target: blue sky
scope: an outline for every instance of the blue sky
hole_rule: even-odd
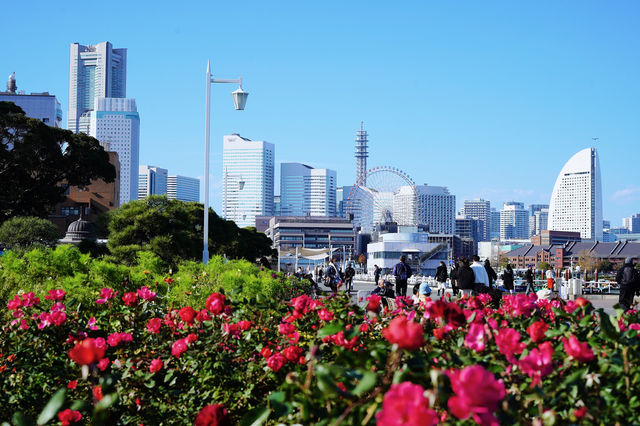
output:
[[[465,199],[483,197],[499,208],[507,200],[547,204],[558,172],[574,153],[597,142],[602,169],[604,217],[619,226],[623,217],[640,211],[640,28],[637,24],[640,3],[633,1],[491,1],[391,2],[373,1],[288,1],[184,2],[142,1],[81,2],[17,1],[2,5],[0,77],[15,71],[19,90],[53,92],[62,103],[66,118],[68,91],[68,52],[70,43],[92,44],[107,40],[117,47],[128,47],[127,96],[136,98],[141,118],[140,162],[167,168],[173,173],[201,177],[203,168],[205,68],[211,58],[215,78],[244,78],[244,87],[250,94],[245,112],[234,111],[231,98],[232,85],[214,85],[212,101],[212,205],[220,210],[222,135],[232,133],[276,144],[276,162],[296,161],[337,170],[339,186],[355,181],[354,138],[362,120],[370,135],[370,166],[387,165],[401,168],[418,183],[448,186],[460,204]]]

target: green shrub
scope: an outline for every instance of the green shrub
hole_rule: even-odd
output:
[[[47,220],[35,217],[14,217],[4,222],[0,227],[0,241],[9,247],[16,248],[26,248],[34,244],[49,246],[54,245],[60,237],[59,232],[55,225]]]

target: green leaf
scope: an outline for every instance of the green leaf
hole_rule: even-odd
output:
[[[70,408],[75,411],[87,411],[91,408],[90,404],[83,400],[74,400]]]
[[[50,421],[58,412],[63,405],[65,400],[66,389],[63,388],[57,391],[49,401],[40,414],[37,421],[37,425],[43,425]]]
[[[271,411],[268,407],[264,406],[262,407],[258,407],[250,411],[241,419],[240,424],[242,426],[259,426],[263,424],[269,417]]]
[[[95,407],[94,412],[97,413],[107,410],[109,408],[117,401],[118,397],[116,393],[111,393],[113,394],[108,394],[103,397],[101,401],[98,402]]]
[[[370,390],[376,385],[377,381],[377,375],[370,371],[365,371],[362,377],[358,383],[353,390],[352,393],[358,396],[362,395]]]
[[[318,337],[321,338],[328,336],[334,335],[343,330],[343,323],[341,322],[334,322],[327,325],[318,331]]]
[[[12,417],[12,422],[14,426],[30,426],[32,423],[26,419],[22,412],[16,412]],[[3,426],[6,424],[8,425],[9,424],[5,422],[4,424],[3,422]]]
[[[476,316],[476,312],[474,311],[469,317],[467,320],[467,323],[471,323],[475,320]]]
[[[274,392],[269,396],[269,400],[272,402],[283,403],[285,402],[285,396],[284,392]]]
[[[611,339],[617,340],[619,336],[611,322],[609,315],[604,312],[602,308],[599,310],[600,322],[600,326],[604,334]]]

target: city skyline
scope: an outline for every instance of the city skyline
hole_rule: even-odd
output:
[[[270,141],[277,146],[275,163],[298,162],[338,171],[338,187],[355,182],[354,136],[363,120],[369,135],[368,166],[387,165],[401,168],[419,184],[447,186],[457,199],[457,211],[465,199],[485,198],[495,207],[510,200],[532,203],[549,203],[555,178],[571,154],[593,145],[599,149],[602,173],[604,218],[616,226],[640,209],[640,173],[632,162],[638,153],[638,83],[632,71],[640,64],[638,33],[632,17],[640,10],[637,4],[623,1],[616,9],[597,3],[553,5],[499,3],[492,6],[464,3],[459,6],[410,3],[388,7],[358,3],[340,6],[343,13],[333,14],[330,7],[281,4],[271,7],[252,2],[243,11],[247,31],[233,32],[232,7],[223,5],[216,15],[208,14],[214,7],[204,4],[204,13],[195,14],[195,5],[152,16],[152,23],[141,23],[133,17],[148,10],[143,4],[131,5],[130,18],[115,15],[118,8],[101,9],[105,24],[83,19],[95,5],[79,11],[65,4],[58,13],[35,9],[28,25],[8,21],[6,30],[21,42],[4,46],[4,75],[16,71],[20,91],[53,93],[67,110],[69,43],[95,44],[106,41],[127,50],[127,95],[136,99],[144,122],[141,128],[140,164],[162,164],[180,174],[195,175],[202,167],[204,108],[204,72],[207,59],[212,59],[215,78],[243,76],[244,86],[251,93],[246,112],[234,112],[228,88],[213,87],[212,120],[212,206],[221,212],[222,174],[221,166],[222,134],[240,133],[252,139]],[[318,37],[327,18],[333,25],[328,37]],[[6,13],[19,16],[19,5],[10,4]],[[33,50],[39,51],[38,64],[48,69],[44,75],[34,61]],[[287,38],[279,28],[284,22],[292,23]],[[211,41],[230,33],[223,44]]]

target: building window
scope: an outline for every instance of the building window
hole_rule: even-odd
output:
[[[79,215],[79,208],[76,206],[65,206],[61,207],[61,214],[64,216],[75,216]]]

